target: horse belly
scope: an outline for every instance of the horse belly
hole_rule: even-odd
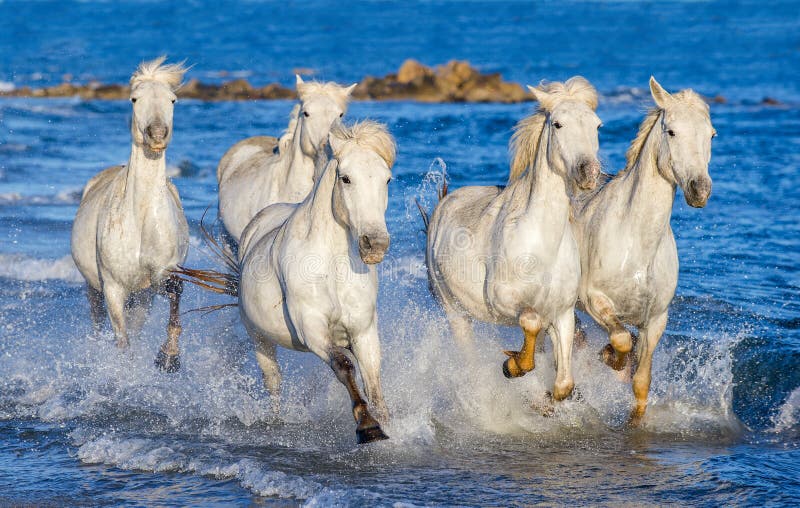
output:
[[[86,280],[87,284],[96,289],[100,289],[101,285],[97,262],[97,229],[98,217],[97,208],[87,204],[82,204],[77,213],[71,230],[71,251],[73,259],[79,271]]]

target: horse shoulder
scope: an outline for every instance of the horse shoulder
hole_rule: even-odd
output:
[[[240,141],[233,145],[223,156],[217,168],[217,179],[219,183],[227,179],[248,161],[252,160],[256,157],[262,158],[274,155],[279,142],[278,138],[270,136],[255,136]]]
[[[107,168],[98,173],[88,181],[83,190],[81,202],[86,201],[90,191],[93,195],[105,188],[113,181],[115,177],[123,171],[126,166],[124,165],[115,165]]]
[[[283,203],[278,203],[266,207],[257,213],[255,217],[250,221],[241,234],[239,246],[240,256],[249,251],[249,247],[279,228],[285,223],[297,207],[297,204]]]

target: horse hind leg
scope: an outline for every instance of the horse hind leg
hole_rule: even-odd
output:
[[[167,338],[160,348],[155,360],[155,365],[161,370],[165,372],[172,373],[177,372],[180,368],[180,360],[179,339],[182,329],[180,322],[180,301],[183,289],[183,282],[176,276],[170,276],[164,283],[163,288],[170,302],[170,311],[167,329]]]
[[[277,361],[277,354],[276,345],[261,337],[255,339],[256,347],[255,356],[261,370],[264,384],[270,394],[272,410],[274,414],[278,414],[280,409],[280,399],[281,373],[279,365]]]
[[[600,324],[605,328],[609,335],[609,343],[601,350],[600,354],[601,360],[613,369],[617,371],[623,370],[626,366],[628,354],[632,348],[632,340],[631,335],[616,315],[613,306],[608,298],[603,295],[595,294],[590,297],[590,304],[593,311],[593,315],[598,317]]]
[[[93,330],[94,334],[99,334],[101,332],[106,313],[104,298],[102,292],[92,287],[87,285],[87,298],[89,303],[91,320],[92,320]]]
[[[389,438],[381,428],[379,423],[370,413],[367,404],[362,397],[358,389],[355,378],[355,369],[353,363],[340,348],[336,348],[330,355],[330,366],[338,379],[347,389],[351,399],[354,419],[357,423],[356,436],[359,445]]]
[[[518,322],[524,333],[524,342],[520,351],[503,351],[509,357],[503,364],[503,373],[506,378],[512,378],[521,377],[535,368],[535,362],[534,358],[537,338],[543,326],[542,318],[532,309],[527,309],[520,314]]]

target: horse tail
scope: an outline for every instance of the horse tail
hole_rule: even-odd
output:
[[[415,198],[415,202],[421,216],[422,220],[424,224],[424,228],[423,232],[428,233],[429,229],[430,218],[430,214],[426,211],[421,203],[418,198]],[[448,183],[446,179],[445,179],[441,187],[440,186],[437,190],[438,201],[440,201],[447,195],[448,189]]]
[[[204,225],[205,212],[200,222],[200,229],[206,245],[217,259],[225,266],[225,270],[195,269],[179,265],[176,269],[170,271],[180,279],[214,293],[227,295],[238,299],[241,274],[240,265],[230,252],[226,250]],[[188,312],[201,311],[211,312],[225,307],[238,306],[238,303],[230,303],[194,309]]]

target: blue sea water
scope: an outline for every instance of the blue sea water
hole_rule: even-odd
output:
[[[519,344],[519,330],[483,325],[477,327],[482,368],[465,372],[439,307],[428,294],[422,254],[424,240],[414,198],[432,206],[435,176],[446,166],[451,186],[503,183],[508,168],[506,145],[513,125],[532,105],[419,104],[412,102],[356,102],[346,116],[387,122],[399,145],[387,216],[393,245],[381,269],[380,328],[384,353],[383,382],[392,415],[389,441],[358,448],[344,390],[316,357],[284,351],[278,355],[285,372],[281,415],[273,417],[250,344],[233,311],[185,316],[183,370],[174,376],[156,372],[151,364],[165,325],[166,303],[158,300],[142,337],[121,355],[109,335],[92,337],[82,281],[69,256],[69,233],[84,182],[99,169],[128,159],[130,104],[126,101],[0,99],[0,505],[495,505],[570,504],[795,505],[800,503],[800,10],[795,2],[371,2],[349,5],[331,2],[197,2],[0,2],[0,87],[57,84],[68,73],[77,81],[125,82],[139,61],[164,53],[194,65],[188,76],[211,82],[242,76],[254,83],[292,82],[294,68],[310,69],[317,78],[348,82],[393,71],[409,56],[434,65],[456,57],[524,84],[584,74],[600,90],[601,154],[609,171],[616,171],[650,101],[645,86],[652,73],[670,90],[686,87],[727,100],[710,108],[717,132],[710,169],[715,188],[706,209],[691,209],[678,194],[672,217],[682,268],[666,334],[656,351],[651,405],[643,427],[635,430],[623,426],[632,400],[630,387],[598,362],[596,352],[606,341],[597,326],[588,327],[589,347],[575,352],[575,375],[581,397],[560,404],[549,418],[530,408],[553,382],[549,350],[540,354],[535,371],[513,382],[501,376],[502,349]],[[285,126],[291,102],[186,102],[178,103],[168,161],[192,226],[191,266],[212,264],[200,238],[198,220],[216,197],[215,166],[227,147],[249,135],[279,133]],[[185,309],[222,301],[190,288],[185,292]],[[779,100],[778,106],[760,104],[765,96]]]

